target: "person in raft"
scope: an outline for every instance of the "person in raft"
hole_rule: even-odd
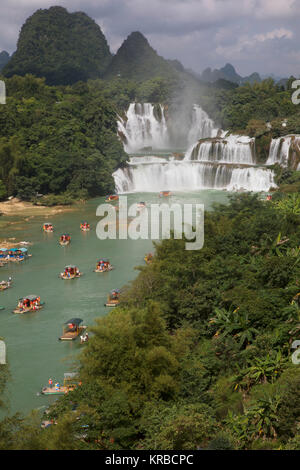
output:
[[[52,388],[53,384],[53,382],[51,378],[49,378],[48,384],[49,382],[49,387]]]

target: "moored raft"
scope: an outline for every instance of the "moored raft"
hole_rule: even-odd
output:
[[[107,301],[104,305],[107,307],[115,307],[119,304],[120,298],[119,300],[120,294],[120,290],[118,289],[114,289],[109,293]]]
[[[86,330],[87,326],[82,326],[81,324],[83,320],[79,318],[73,318],[69,320],[63,325],[63,332],[62,336],[59,337],[59,340],[65,341],[69,341],[74,340],[78,337]]]
[[[40,310],[43,306],[44,303],[42,303],[39,296],[33,295],[29,295],[20,299],[19,300],[17,308],[12,312],[20,314],[25,313],[32,311],[36,311]]]
[[[65,280],[69,280],[81,277],[83,275],[75,265],[67,265],[69,266],[65,266],[64,270],[60,275],[61,279]]]
[[[98,260],[96,267],[97,268],[93,271],[98,273],[100,272],[102,273],[105,272],[109,271],[115,268],[111,265],[109,260],[105,258]]]
[[[57,382],[56,382],[53,387],[53,383],[52,379],[49,379],[49,384],[47,387],[43,387],[41,391],[41,394],[46,395],[63,395],[69,393],[69,392],[74,390],[77,386],[81,385],[81,382],[79,382],[78,375],[77,373],[65,373],[64,376],[64,380],[63,385],[61,385]]]

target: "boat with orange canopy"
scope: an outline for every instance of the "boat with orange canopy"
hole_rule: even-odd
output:
[[[17,308],[12,312],[20,314],[25,313],[32,311],[37,311],[41,309],[43,305],[41,301],[39,296],[33,295],[29,295],[20,299],[19,300]]]
[[[106,202],[115,201],[119,200],[119,196],[117,195],[110,195],[106,196],[105,200]]]

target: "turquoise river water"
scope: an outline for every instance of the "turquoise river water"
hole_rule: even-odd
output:
[[[55,397],[44,396],[39,393],[42,387],[47,385],[49,377],[61,383],[64,373],[72,370],[74,359],[82,347],[79,341],[61,342],[57,339],[62,332],[63,323],[73,317],[81,317],[85,325],[92,326],[96,317],[107,315],[109,308],[104,307],[108,292],[114,288],[120,288],[137,276],[136,266],[144,264],[144,254],[153,250],[152,240],[98,240],[95,229],[99,219],[96,215],[96,207],[105,201],[103,197],[89,201],[72,212],[61,213],[48,219],[36,217],[25,223],[8,226],[0,229],[0,238],[16,237],[16,241],[26,240],[33,243],[29,248],[32,257],[22,263],[11,263],[0,269],[0,280],[13,276],[13,288],[0,292],[0,305],[6,308],[0,312],[0,336],[5,339],[10,376],[6,393],[9,407],[4,413],[22,412],[26,413],[33,409],[44,409]],[[191,193],[175,193],[168,199],[170,203],[202,203],[208,211],[214,202],[226,202],[229,193],[221,191],[207,190]],[[19,315],[12,313],[19,298],[31,294],[39,295],[46,305],[38,312]],[[67,264],[75,264],[83,274],[82,278],[69,281],[64,281],[59,278],[59,274]],[[128,204],[143,201],[149,204],[162,202],[155,193],[128,194]],[[107,257],[116,268],[111,272],[99,274],[93,272],[97,259]],[[58,242],[59,236],[65,232],[70,233],[72,240],[69,246],[61,247]],[[44,220],[53,222],[55,231],[51,234],[44,233],[41,229]],[[86,219],[91,225],[90,232],[81,232],[79,223]]]

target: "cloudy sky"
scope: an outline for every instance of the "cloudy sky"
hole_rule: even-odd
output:
[[[229,62],[234,65],[238,73],[244,76],[256,71],[262,74],[274,74],[281,77],[300,74],[300,30],[299,26],[300,14],[300,0],[57,0],[0,0],[0,50],[6,50],[11,53],[15,50],[20,29],[26,18],[39,8],[47,8],[54,5],[65,6],[70,12],[83,11],[90,15],[100,26],[108,41],[112,52],[116,52],[124,39],[133,31],[139,31],[143,33],[157,52],[165,58],[180,60],[184,66],[200,72],[207,67],[218,68]]]

